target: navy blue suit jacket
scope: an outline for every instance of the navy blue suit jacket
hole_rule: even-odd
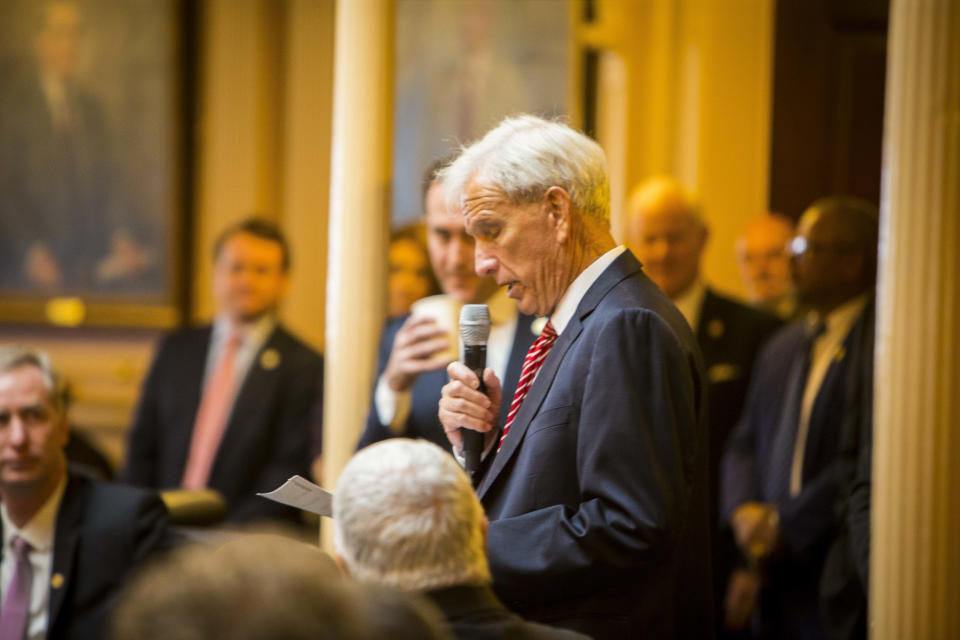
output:
[[[295,520],[300,517],[296,510],[260,497],[255,493],[274,490],[292,475],[309,475],[312,431],[310,421],[322,396],[322,357],[278,325],[252,362],[239,390],[211,471],[208,485],[222,493],[228,505],[228,521],[245,521],[268,518]],[[177,331],[167,336],[160,346],[144,386],[135,421],[130,433],[125,468],[121,477],[125,482],[156,489],[180,487],[202,390],[203,378],[212,330],[208,326]],[[261,357],[269,349],[278,356],[274,359]]]
[[[644,273],[632,253],[620,255],[593,284],[549,353],[504,443],[480,481],[477,491],[489,517],[488,550],[495,590],[508,607],[530,619],[572,629],[597,637],[713,637],[708,513],[707,448],[704,371],[693,333],[678,310]]]
[[[786,561],[792,576],[804,575],[814,582],[818,578],[827,544],[836,534],[840,521],[838,509],[841,488],[847,479],[848,463],[839,454],[851,367],[863,367],[863,357],[851,355],[860,353],[861,334],[870,324],[873,306],[869,306],[851,328],[840,351],[830,364],[811,410],[802,471],[802,488],[797,496],[784,499],[778,504],[780,529],[787,546]],[[764,463],[770,458],[792,363],[805,344],[804,321],[799,320],[783,328],[772,337],[759,356],[742,418],[730,440],[723,462],[722,511],[728,520],[737,506],[750,501],[763,501],[761,488],[769,471]]]
[[[166,508],[156,494],[132,488],[97,482],[78,474],[70,474],[56,519],[49,599],[47,637],[61,639],[88,639],[105,637],[112,607],[129,574],[153,553],[170,547],[171,539],[168,535]],[[0,540],[3,532],[0,524]]]
[[[441,388],[449,381],[445,368],[419,375],[411,391],[411,411],[402,434],[395,433],[380,421],[372,400],[365,429],[357,445],[358,449],[391,437],[421,438],[435,443],[449,451],[450,446],[438,417],[438,406],[441,395]],[[532,316],[518,314],[517,323],[509,356],[505,378],[502,382],[505,401],[501,402],[500,420],[501,424],[505,421],[513,393],[517,386],[525,355],[535,338],[531,330]],[[377,374],[378,379],[385,368],[397,333],[409,315],[389,320],[380,339]]]

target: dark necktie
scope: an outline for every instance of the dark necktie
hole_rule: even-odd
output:
[[[531,346],[527,353],[522,367],[521,374],[508,414],[507,419],[498,447],[502,447],[503,443],[540,367],[543,363],[557,338],[557,334],[552,324],[548,320],[541,333]]]
[[[15,536],[12,541],[12,545],[15,556],[15,567],[0,612],[0,640],[22,640],[25,634],[29,615],[31,588],[33,573],[29,558],[31,547],[29,543],[19,536]]]
[[[822,322],[818,322],[805,331],[804,339],[796,355],[790,364],[790,369],[784,391],[780,414],[763,484],[763,499],[767,502],[776,502],[789,496],[790,477],[804,394],[811,362],[813,344],[826,328]]]

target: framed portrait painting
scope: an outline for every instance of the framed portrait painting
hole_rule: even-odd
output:
[[[159,327],[175,325],[181,314],[182,235],[186,205],[185,136],[184,7],[174,0],[0,0],[0,321]]]

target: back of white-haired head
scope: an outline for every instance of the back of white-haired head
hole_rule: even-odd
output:
[[[604,152],[597,143],[585,135],[560,122],[546,120],[532,115],[521,115],[505,119],[481,139],[465,149],[455,161],[438,174],[445,184],[449,208],[460,211],[460,195],[472,178],[484,179],[502,189],[508,201],[514,204],[526,204],[539,201],[550,187],[559,186],[569,194],[574,209],[609,228],[609,186]]]
[[[406,591],[422,591],[456,585],[483,585],[491,581],[484,545],[483,512],[468,477],[451,456],[433,443],[397,438],[372,445],[357,453],[344,468],[334,492],[333,507],[335,545],[353,578],[361,581],[383,584]]]

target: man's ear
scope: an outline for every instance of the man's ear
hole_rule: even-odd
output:
[[[547,215],[556,234],[558,242],[563,243],[568,239],[570,232],[570,226],[572,211],[572,203],[569,195],[566,190],[558,186],[552,186],[546,192],[542,201],[542,205],[545,209]]]

